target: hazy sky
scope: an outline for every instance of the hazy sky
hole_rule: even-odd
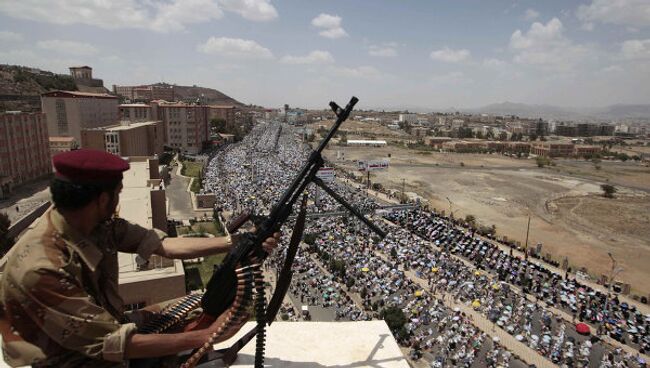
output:
[[[650,0],[546,0],[542,1],[456,0],[443,1],[423,0],[165,0],[0,0],[0,63],[23,64],[66,74],[68,65],[90,65],[106,85],[162,82],[213,87],[243,102],[275,107],[288,102],[291,106],[324,107],[331,98],[344,103],[353,93],[361,99],[360,108],[417,106],[434,108],[469,107],[504,101],[571,106],[599,106],[616,103],[650,103]]]

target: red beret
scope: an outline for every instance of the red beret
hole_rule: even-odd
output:
[[[123,178],[122,173],[130,168],[127,161],[116,155],[104,151],[88,149],[79,149],[58,154],[52,157],[53,164],[56,171],[56,177],[65,180],[77,183],[107,183],[119,181]]]

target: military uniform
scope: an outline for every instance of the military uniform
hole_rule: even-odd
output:
[[[146,259],[161,246],[164,233],[144,228],[121,219],[113,219],[96,225],[87,237],[69,225],[57,209],[50,209],[40,219],[36,226],[25,234],[10,251],[0,283],[0,304],[2,312],[0,327],[3,337],[3,350],[5,361],[13,366],[32,365],[36,367],[86,367],[101,368],[127,365],[124,354],[127,340],[136,330],[136,325],[128,320],[123,312],[123,302],[118,293],[118,251],[138,254]],[[76,185],[119,183],[129,164],[118,156],[95,150],[78,150],[59,154],[53,157],[56,179]]]
[[[0,302],[4,308],[4,320],[13,327],[9,334],[3,333],[3,351],[6,362],[13,366],[32,364],[38,367],[109,367],[125,365],[124,356],[126,339],[137,330],[134,323],[129,323],[123,312],[123,302],[118,293],[118,274],[117,251],[135,253],[146,259],[161,246],[162,232],[143,228],[121,219],[112,220],[97,227],[89,237],[85,237],[70,227],[55,208],[45,213],[35,228],[20,239],[11,251],[0,285]]]

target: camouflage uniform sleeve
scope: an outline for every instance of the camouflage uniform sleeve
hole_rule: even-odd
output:
[[[115,362],[120,362],[124,360],[127,340],[137,331],[134,323],[120,324],[109,312],[97,305],[76,280],[62,269],[57,270],[46,268],[38,268],[25,273],[22,284],[25,290],[23,302],[28,306],[25,310],[46,335],[66,349],[77,351],[89,357]]]
[[[123,219],[115,219],[113,225],[113,232],[117,246],[117,250],[126,253],[136,253],[147,260],[155,251],[161,247],[162,241],[167,235],[163,232],[157,229],[148,229],[138,225],[129,222]]]

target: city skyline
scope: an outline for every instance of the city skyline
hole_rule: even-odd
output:
[[[476,107],[504,101],[565,106],[592,107],[621,103],[646,104],[650,91],[650,2],[639,0],[550,1],[542,3],[527,1],[412,2],[408,6],[395,2],[286,1],[250,0],[201,0],[161,2],[124,0],[98,5],[93,2],[59,2],[56,9],[42,1],[0,2],[0,63],[27,65],[66,74],[69,65],[91,65],[107,85],[164,82],[215,88],[243,102],[275,107],[285,103],[311,108],[323,107],[323,101],[344,99],[353,94],[361,96],[361,108],[417,106],[435,109]]]

